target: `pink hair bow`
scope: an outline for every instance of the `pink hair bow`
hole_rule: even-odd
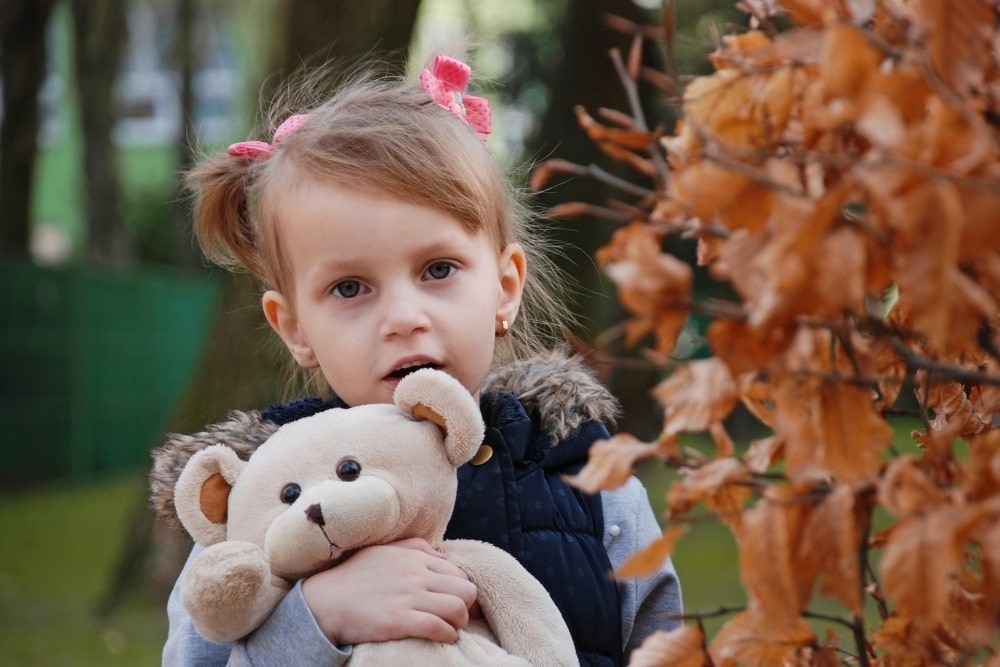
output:
[[[468,64],[446,56],[439,55],[434,58],[433,72],[424,69],[419,76],[423,88],[438,105],[450,111],[479,134],[484,142],[491,131],[491,118],[488,100],[463,93],[471,75],[471,69]]]
[[[309,117],[309,114],[295,114],[286,119],[276,130],[271,143],[253,140],[238,142],[229,146],[227,150],[228,154],[234,157],[242,157],[250,159],[265,159],[274,154],[280,144],[289,136],[299,129]]]

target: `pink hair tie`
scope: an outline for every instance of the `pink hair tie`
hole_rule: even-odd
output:
[[[434,58],[433,72],[424,69],[421,73],[420,79],[422,86],[436,104],[448,110],[478,133],[484,143],[491,130],[491,118],[488,100],[463,93],[471,75],[471,69],[468,64],[446,56],[439,55]]]
[[[227,151],[230,156],[252,159],[265,159],[273,155],[281,143],[289,136],[298,130],[309,118],[309,114],[295,114],[286,119],[276,130],[271,143],[253,140],[234,143],[228,147]]]

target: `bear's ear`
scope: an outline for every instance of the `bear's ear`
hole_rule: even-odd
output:
[[[206,448],[192,456],[183,469],[175,486],[174,498],[178,517],[184,527],[195,541],[206,546],[225,540],[229,493],[246,465],[229,446],[218,444]]]
[[[397,386],[394,393],[394,401],[397,407],[404,415],[415,420],[426,420],[435,423],[443,430],[445,437],[444,444],[449,461],[456,467],[470,460],[482,444],[485,428],[478,404],[474,398],[459,381],[442,371],[431,369],[421,369],[404,377]]]

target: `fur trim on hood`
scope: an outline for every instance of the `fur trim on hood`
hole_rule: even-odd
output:
[[[619,403],[598,380],[579,356],[569,356],[563,349],[540,354],[493,370],[483,384],[483,392],[506,392],[515,395],[530,413],[538,414],[542,428],[553,442],[559,442],[577,428],[589,421],[597,421],[612,427],[619,412]],[[277,425],[262,418],[259,411],[232,411],[226,421],[211,425],[204,431],[192,435],[168,434],[165,444],[152,452],[153,465],[150,477],[150,502],[156,516],[174,529],[181,530],[174,504],[174,486],[181,471],[193,454],[213,444],[224,444],[234,449],[241,458],[246,459],[278,429]]]

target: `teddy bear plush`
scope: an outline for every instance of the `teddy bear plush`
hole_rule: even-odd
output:
[[[244,461],[231,447],[221,444],[204,448],[189,459],[176,482],[173,498],[179,519],[192,538],[206,547],[188,567],[181,580],[181,598],[200,633],[214,642],[232,642],[246,635],[266,619],[296,580],[336,565],[362,547],[413,537],[422,537],[467,573],[477,588],[482,617],[473,619],[454,645],[413,638],[354,646],[350,665],[420,664],[449,665],[578,665],[573,642],[562,616],[544,588],[508,553],[490,544],[469,540],[444,540],[444,532],[454,505],[457,486],[456,468],[474,457],[482,444],[484,426],[476,401],[458,381],[441,371],[421,369],[402,379],[394,394],[394,403],[330,409],[280,427]]]

